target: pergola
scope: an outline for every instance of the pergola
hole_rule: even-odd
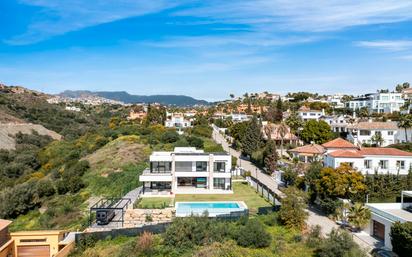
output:
[[[94,212],[106,210],[113,210],[115,213],[115,217],[109,222],[114,222],[118,223],[121,222],[123,228],[124,220],[124,216],[125,210],[130,203],[131,203],[131,199],[129,198],[103,198],[96,203],[90,208],[89,215],[89,225],[91,226],[94,220],[92,220],[92,213]],[[118,213],[122,213],[119,216]]]

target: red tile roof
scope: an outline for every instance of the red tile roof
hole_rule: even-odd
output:
[[[380,155],[399,156],[411,156],[412,158],[412,153],[410,152],[403,151],[395,148],[391,148],[373,147],[368,147],[360,149],[360,154],[365,155]]]
[[[322,144],[323,147],[328,148],[357,148],[356,146],[348,141],[345,140],[341,138],[337,138],[333,140]]]
[[[0,231],[9,226],[12,222],[12,221],[1,219],[0,220]]]
[[[322,154],[326,151],[325,150],[321,145],[315,144],[308,144],[310,145],[306,145],[292,149],[291,148],[290,152],[302,153],[317,154]]]
[[[358,151],[342,150],[337,150],[330,153],[328,154],[333,157],[344,158],[361,158],[365,157]]]

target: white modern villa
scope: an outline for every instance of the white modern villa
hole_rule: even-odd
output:
[[[364,107],[367,108],[370,113],[392,113],[396,111],[400,111],[402,106],[404,105],[405,101],[402,97],[402,93],[393,92],[389,92],[383,93],[379,92],[377,93],[373,93],[362,95],[364,96],[357,97],[347,103],[347,107],[353,110],[360,109]]]
[[[369,225],[365,230],[367,232],[371,235],[383,241],[385,247],[392,250],[392,246],[391,242],[390,233],[392,225],[396,222],[400,222],[403,223],[408,222],[412,222],[412,209],[411,211],[412,203],[404,199],[408,197],[412,199],[412,191],[402,191],[401,196],[401,203],[367,203],[366,205],[371,211],[371,219]]]
[[[143,196],[169,196],[172,194],[228,194],[233,193],[232,189],[231,172],[231,156],[226,153],[206,153],[202,150],[198,150],[193,147],[176,147],[173,152],[153,152],[150,158],[150,168],[145,170],[139,179],[143,184]]]
[[[170,128],[184,128],[191,127],[192,125],[190,120],[186,119],[183,113],[167,113],[167,118],[165,122],[165,127]]]

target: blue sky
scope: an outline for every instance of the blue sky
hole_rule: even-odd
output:
[[[68,89],[106,90],[111,91],[124,90],[134,94],[184,94],[207,100],[226,99],[231,92],[239,96],[245,92],[257,92],[266,91],[284,93],[295,91],[309,91],[323,93],[364,93],[381,88],[392,88],[398,83],[412,80],[412,1],[377,0],[311,0],[258,0],[254,1],[140,0],[5,0],[0,2],[0,82],[11,85],[21,85],[53,94]]]

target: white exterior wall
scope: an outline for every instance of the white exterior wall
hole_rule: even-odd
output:
[[[365,97],[369,99],[362,99],[349,101],[348,107],[354,110],[359,109],[363,107],[367,107],[370,112],[387,113],[391,113],[396,111],[400,111],[400,109],[404,104],[405,101],[402,97],[402,93],[395,93],[391,92],[389,93],[379,93],[369,94]]]
[[[373,174],[376,172],[386,174],[386,173],[397,174],[403,175],[407,175],[412,164],[412,157],[398,156],[378,156],[374,155],[368,156],[364,156],[364,158],[337,158],[327,155],[324,159],[324,165],[330,167],[335,168],[339,167],[341,163],[353,163],[353,167],[362,172],[362,174]],[[383,169],[379,168],[379,164],[380,160],[388,160],[388,169]],[[397,167],[397,161],[405,161],[405,168],[401,169]],[[371,160],[371,168],[366,168],[364,161],[367,160]]]
[[[364,131],[365,129],[356,129],[358,130],[353,130],[348,133],[347,139],[352,142],[357,143],[360,145],[364,143],[368,144],[372,144],[373,143],[372,138],[375,134],[376,132],[380,132],[384,141],[381,146],[384,147],[393,144],[397,142],[396,140],[397,134],[400,131],[396,130],[381,130],[383,129],[377,130],[367,130],[365,131],[370,131],[369,135],[361,135],[360,132],[362,130]],[[392,135],[389,134],[392,133]]]
[[[184,128],[191,127],[191,123],[190,121],[185,119],[182,117],[176,117],[172,116],[171,118],[166,120],[165,123],[165,127],[171,128],[174,127],[180,127]]]
[[[384,225],[385,226],[384,239],[384,246],[391,250],[392,250],[392,247],[390,233],[393,222],[392,221],[377,214],[373,212],[371,212],[371,219],[368,225],[365,229],[365,230],[368,234],[373,235],[373,222],[374,220]]]
[[[316,120],[318,121],[321,116],[325,114],[321,111],[310,111],[308,112],[304,111],[299,111],[298,114],[300,118],[304,121],[312,120]]]
[[[203,191],[207,190],[212,191],[214,178],[225,178],[225,189],[231,186],[231,156],[229,155],[207,154],[200,150],[196,150],[193,154],[188,153],[188,151],[194,151],[194,149],[188,148],[184,149],[180,147],[180,153],[185,153],[183,154],[178,154],[179,152],[154,152],[150,157],[151,162],[159,161],[160,162],[172,162],[172,167],[170,173],[153,173],[141,175],[138,179],[143,182],[157,182],[161,181],[166,182],[171,182],[171,191],[175,192],[179,189],[177,181],[177,178],[186,177],[205,177],[207,189],[201,188],[193,188],[190,193],[196,193],[196,191]],[[191,162],[191,171],[180,171],[176,166],[176,162]],[[225,172],[214,172],[214,163],[220,161],[225,162]],[[207,162],[206,171],[196,171],[196,162]],[[224,191],[230,191],[229,189]]]

